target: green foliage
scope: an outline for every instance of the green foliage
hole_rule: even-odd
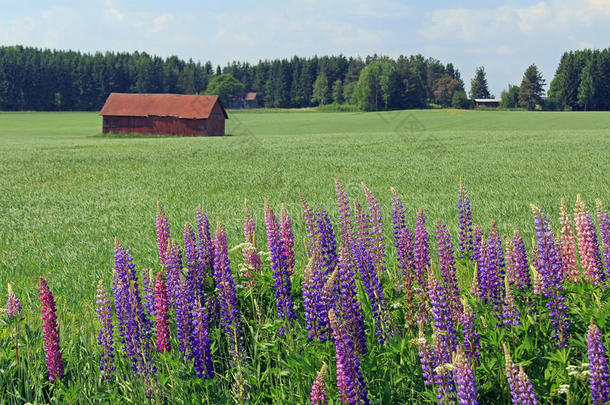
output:
[[[448,75],[442,77],[435,83],[433,91],[434,97],[434,101],[439,104],[445,107],[452,106],[453,102],[453,97],[457,92],[464,93],[463,88],[459,81],[455,79]]]
[[[341,104],[344,102],[343,95],[343,85],[342,80],[338,79],[333,83],[332,87],[332,91],[331,94],[333,102],[337,104]]]
[[[469,109],[473,108],[473,104],[471,100],[468,99],[466,94],[463,90],[454,91],[451,102],[451,106],[452,108],[461,109]]]
[[[315,104],[323,105],[326,103],[329,93],[328,80],[324,72],[320,72],[313,86],[313,92],[311,102]]]
[[[212,78],[205,92],[207,94],[214,95],[218,95],[223,105],[227,106],[229,101],[229,97],[234,94],[239,93],[244,91],[244,85],[231,75],[224,73],[226,74],[221,74]]]
[[[599,196],[608,207],[610,191],[606,177],[610,167],[607,157],[609,116],[596,113],[552,113],[456,111],[437,110],[331,114],[312,111],[232,112],[226,126],[229,137],[203,138],[100,136],[101,120],[95,113],[0,113],[0,269],[0,287],[10,282],[23,305],[25,318],[19,333],[21,363],[15,361],[12,331],[0,323],[0,403],[210,403],[231,403],[235,377],[229,368],[222,330],[212,328],[213,354],[219,376],[211,382],[195,378],[192,364],[177,354],[175,338],[170,354],[156,356],[161,400],[147,399],[145,386],[133,377],[119,352],[117,381],[109,384],[100,381],[95,308],[95,285],[100,278],[110,287],[113,237],[117,235],[132,252],[138,271],[145,266],[158,270],[154,219],[156,199],[161,199],[172,227],[172,236],[180,238],[183,222],[193,220],[194,209],[200,202],[211,219],[223,220],[231,247],[243,240],[243,201],[246,196],[258,226],[259,249],[265,250],[263,202],[266,197],[275,207],[284,201],[295,226],[296,265],[292,291],[298,315],[295,339],[278,337],[273,282],[268,263],[257,281],[256,295],[239,288],[238,303],[244,315],[249,362],[244,371],[251,403],[305,403],[313,380],[323,361],[329,365],[327,385],[329,397],[336,403],[336,374],[333,345],[306,342],[300,287],[306,254],[302,241],[306,236],[297,190],[311,202],[329,210],[334,225],[338,222],[332,178],[337,175],[349,188],[350,197],[360,199],[359,182],[363,180],[380,199],[389,257],[383,283],[395,323],[403,326],[403,293],[393,287],[399,280],[392,272],[396,263],[391,226],[390,186],[395,186],[404,199],[407,215],[412,224],[417,206],[422,205],[431,224],[446,219],[455,242],[457,235],[456,185],[460,177],[467,180],[475,221],[484,226],[496,218],[501,235],[520,229],[526,242],[534,235],[529,201],[543,207],[557,230],[560,197],[572,200],[579,191],[587,203]],[[543,403],[565,403],[565,395],[552,394],[559,385],[569,383],[574,405],[587,401],[587,382],[566,374],[565,364],[580,366],[586,359],[584,331],[591,316],[599,325],[609,348],[610,290],[597,290],[583,283],[566,289],[573,331],[570,351],[557,351],[550,336],[550,324],[542,298],[525,295],[515,297],[524,321],[520,328],[498,329],[488,306],[473,302],[482,339],[483,362],[477,373],[482,403],[509,403],[500,342],[509,343],[516,362],[523,364]],[[367,309],[369,355],[363,358],[363,372],[374,403],[436,403],[435,394],[423,385],[414,334],[403,330],[383,348],[376,343]],[[47,383],[36,286],[39,275],[44,274],[56,298],[62,348],[67,374],[60,384]],[[467,294],[473,266],[458,260],[459,287]],[[241,250],[230,252],[231,266],[240,281]],[[414,119],[422,126],[420,132],[409,132],[398,125]],[[0,288],[0,302],[6,302],[6,289]]]
[[[488,87],[485,70],[483,66],[481,66],[476,69],[474,77],[471,81],[470,98],[473,99],[487,99],[491,97]]]
[[[508,90],[503,90],[501,94],[500,108],[507,109],[513,109],[519,107],[519,94],[520,88],[516,85],[509,85]]]
[[[520,106],[529,110],[533,110],[538,105],[542,105],[542,96],[544,93],[544,86],[545,82],[536,65],[532,64],[525,71],[519,90],[519,106]]]

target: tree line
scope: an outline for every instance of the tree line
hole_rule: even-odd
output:
[[[0,110],[99,110],[111,92],[143,93],[219,94],[225,104],[232,94],[248,91],[260,93],[259,105],[272,108],[294,108],[346,104],[365,111],[424,108],[434,105],[442,107],[472,108],[474,98],[493,98],[488,89],[484,67],[478,67],[470,84],[469,98],[459,71],[455,66],[420,54],[393,58],[375,55],[364,58],[339,56],[293,57],[289,59],[262,60],[257,63],[235,62],[214,68],[211,62],[185,61],[175,56],[163,58],[142,52],[120,53],[109,52],[92,54],[70,51],[41,49],[18,46],[0,47]],[[534,109],[542,106],[547,109],[610,110],[610,50],[601,51],[585,50],[565,53],[550,86],[548,98],[544,98],[544,80],[535,65],[528,67],[519,86],[511,85],[502,94],[501,107]]]

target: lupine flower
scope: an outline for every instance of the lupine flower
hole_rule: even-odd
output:
[[[155,304],[154,293],[155,281],[154,274],[151,269],[145,267],[142,271],[142,288],[144,292],[145,307],[148,316],[155,316]]]
[[[10,283],[8,285],[7,312],[7,317],[12,318],[19,317],[21,314],[22,308],[19,300],[15,294]]]
[[[446,339],[443,338],[444,333],[442,332],[435,331],[433,335],[433,344],[432,346],[435,360],[436,360],[434,371],[436,390],[439,404],[454,404],[456,399],[456,390],[453,372],[453,366],[451,363],[451,352],[448,352],[448,349],[446,345]]]
[[[447,296],[447,303],[450,314],[454,322],[458,320],[461,312],[460,293],[456,273],[455,262],[453,248],[447,228],[443,221],[439,220],[436,231],[437,235],[439,260],[442,280],[442,286]]]
[[[503,308],[502,321],[503,325],[507,326],[511,325],[516,326],[520,324],[520,315],[517,307],[515,303],[507,280],[505,288],[505,296]]]
[[[214,369],[212,359],[209,334],[209,309],[213,303],[209,298],[206,310],[200,302],[196,302],[192,318],[192,341],[191,354],[194,360],[194,364],[196,371],[198,377],[210,379],[214,377]]]
[[[302,204],[303,216],[304,216],[307,233],[309,245],[310,249],[315,242],[317,228],[315,220],[314,213],[313,209],[310,207],[308,202],[299,191],[299,196]],[[309,257],[309,251],[308,254]]]
[[[595,227],[590,213],[586,206],[578,193],[576,205],[574,212],[574,218],[576,226],[581,264],[586,280],[591,282],[597,285],[604,282],[606,278],[606,274],[604,272],[599,249]]]
[[[327,370],[327,365],[324,363],[322,367],[318,373],[316,378],[313,383],[310,395],[310,401],[311,405],[326,405],[327,403],[326,394],[325,381]]]
[[[518,388],[520,401],[519,404],[528,405],[537,405],[537,397],[529,378],[524,371],[523,365],[519,365],[518,384]]]
[[[534,266],[532,269],[533,289],[533,293],[536,295],[542,295],[543,288],[542,281],[540,274]]]
[[[168,248],[166,254],[166,279],[168,294],[170,308],[176,309],[177,301],[177,295],[180,289],[180,278],[182,274],[183,265],[182,262],[182,252],[179,246],[175,240],[171,239],[168,243]]]
[[[515,230],[513,236],[512,244],[513,248],[512,263],[514,270],[515,279],[514,283],[516,287],[522,290],[528,290],[531,286],[531,281],[529,272],[529,268],[525,246],[522,238],[518,230]]]
[[[349,330],[349,326],[339,317],[335,313],[332,308],[329,312],[329,318],[336,350],[336,362],[337,384],[339,395],[339,401],[352,404],[368,404],[369,402],[366,386],[360,367],[360,363]]]
[[[474,372],[467,359],[464,354],[464,351],[461,345],[459,345],[453,360],[454,369],[453,374],[455,381],[458,400],[458,404],[463,405],[478,405],[477,397],[478,397]]]
[[[221,323],[225,331],[230,348],[229,350],[234,365],[240,363],[243,357],[243,336],[241,314],[237,305],[237,300],[234,282],[230,267],[230,262],[228,258],[226,236],[222,224],[218,221],[214,244],[214,262],[215,278],[217,286],[221,317]]]
[[[474,323],[475,316],[473,311],[465,298],[462,300],[463,304],[463,310],[461,322],[463,326],[463,343],[466,355],[474,365],[480,365],[480,336],[477,332]]]
[[[336,245],[334,230],[327,212],[319,207],[315,214],[315,220],[317,224],[317,229],[316,233],[319,237],[320,250],[323,268],[322,269],[322,277],[325,281],[328,278],[329,274],[333,272],[336,267],[338,258],[337,256]],[[319,242],[315,241],[313,242],[317,243]]]
[[[170,237],[170,231],[169,224],[164,211],[159,201],[157,201],[157,214],[156,218],[157,240],[159,257],[161,266],[165,267],[166,259],[166,252],[168,244]]]
[[[337,197],[338,207],[340,222],[342,243],[346,245],[346,246],[350,246],[351,241],[352,237],[352,226],[351,213],[349,201],[347,194],[343,185],[335,177],[336,193]]]
[[[576,258],[576,249],[573,228],[573,224],[567,209],[564,199],[561,199],[560,224],[561,224],[560,233],[560,239],[561,253],[563,276],[565,280],[574,283],[578,281],[579,273]]]
[[[64,377],[62,358],[59,343],[59,329],[57,323],[56,309],[54,297],[47,284],[46,280],[41,276],[39,280],[40,301],[42,306],[41,312],[42,314],[42,323],[44,338],[44,347],[46,355],[46,361],[49,381],[54,382]]]
[[[457,348],[457,338],[456,334],[455,323],[452,318],[448,303],[447,291],[440,285],[430,269],[428,272],[428,290],[433,316],[435,332],[440,332],[439,343],[442,350],[440,354],[443,364],[451,362],[451,353]]]
[[[326,341],[329,335],[328,310],[331,304],[332,292],[327,297],[323,291],[326,281],[322,276],[322,265],[319,250],[319,245],[316,244],[312,250],[310,259],[304,271],[302,285],[304,307],[308,333],[308,338],[311,339],[317,338],[322,342]]]
[[[435,360],[433,351],[431,346],[426,338],[423,329],[423,325],[421,321],[418,325],[419,333],[417,341],[418,349],[419,356],[425,385],[428,386],[434,384],[434,376]]]
[[[472,219],[470,206],[470,202],[467,191],[461,178],[459,182],[458,207],[458,217],[460,225],[459,239],[460,257],[465,257],[469,259],[471,258],[473,247],[473,238]]]
[[[610,215],[608,211],[602,204],[601,200],[596,199],[597,213],[598,220],[601,233],[602,248],[604,257],[604,261],[607,273],[608,278],[610,278]]]
[[[209,222],[207,217],[203,211],[201,205],[199,205],[196,212],[198,239],[197,247],[199,258],[202,268],[200,272],[203,278],[203,287],[205,287],[207,282],[207,278],[213,276],[213,261],[214,257],[213,248],[213,244],[210,232]]]
[[[501,240],[496,225],[495,221],[492,220],[491,227],[488,239],[488,249],[487,278],[489,290],[489,295],[498,313],[504,296],[504,288],[505,268],[504,255]]]
[[[161,272],[157,273],[154,291],[155,295],[155,312],[156,340],[156,346],[157,352],[162,353],[170,350],[169,335],[169,320],[167,291],[165,281]]]
[[[589,382],[590,380],[591,403],[595,405],[607,404],[610,399],[610,375],[608,369],[608,362],[606,354],[606,350],[603,344],[601,331],[591,317],[591,322],[589,326],[587,336],[588,356],[590,372]]]
[[[368,209],[369,222],[371,227],[371,248],[369,254],[374,265],[378,278],[382,275],[385,269],[385,244],[383,234],[383,228],[381,211],[377,197],[370,191],[364,183],[361,183],[362,188],[366,198]]]
[[[203,293],[205,273],[202,261],[199,254],[198,244],[194,230],[189,222],[186,222],[184,229],[184,253],[185,263],[187,267],[186,286],[193,302],[197,301],[201,302],[203,299]]]
[[[507,379],[509,383],[510,391],[513,405],[537,405],[537,399],[536,394],[530,381],[523,369],[522,364],[518,369],[514,364],[507,346],[503,343],[503,347],[505,355],[505,368]]]
[[[114,377],[114,371],[116,368],[114,365],[114,346],[113,335],[112,312],[112,307],[109,299],[104,289],[103,281],[100,279],[98,286],[96,298],[97,298],[97,314],[100,320],[101,327],[98,336],[97,340],[102,349],[99,369],[102,374],[102,378],[107,381],[111,381]]]
[[[475,228],[476,253],[475,251],[476,261],[476,267],[477,285],[479,293],[479,297],[486,303],[491,297],[493,288],[493,277],[495,277],[495,262],[490,257],[491,255],[489,246],[485,238],[478,239],[478,235]]]
[[[284,204],[282,204],[281,209],[280,219],[281,241],[282,246],[285,258],[285,261],[287,269],[287,273],[291,276],[294,272],[294,239],[292,227],[292,221],[285,208]]]
[[[132,369],[135,375],[143,374],[147,375],[156,371],[152,365],[147,347],[150,336],[151,321],[147,318],[141,301],[136,273],[129,250],[125,250],[116,238],[114,250],[115,262],[113,280],[113,289],[119,332],[125,357],[130,359]]]
[[[353,260],[350,254],[349,247],[342,243],[339,250],[338,269],[338,278],[337,295],[335,305],[338,315],[345,321],[347,332],[353,342],[353,346],[357,355],[363,355],[367,352],[363,310],[357,298],[355,279],[355,270]]]
[[[505,253],[506,275],[506,279],[508,284],[515,284],[517,279],[515,266],[514,263],[514,258],[515,254],[514,252],[513,241],[506,237],[505,246]]]
[[[352,250],[355,262],[359,270],[360,276],[370,303],[376,327],[376,335],[380,343],[384,344],[387,337],[393,334],[389,315],[384,295],[374,262],[373,234],[368,233],[371,231],[370,224],[370,216],[365,213],[357,200],[354,201],[356,216],[358,235],[353,241],[352,246]]]
[[[553,232],[545,215],[541,212],[539,208],[532,204],[531,206],[534,214],[537,234],[537,241],[538,265],[541,278],[544,296],[547,298],[547,307],[549,310],[549,316],[554,327],[553,335],[557,340],[558,347],[568,347],[570,321],[567,314],[567,307],[565,304],[565,298],[562,294],[563,284],[561,256],[559,250],[553,237]]]
[[[246,287],[249,288],[253,287],[253,282],[254,274],[261,272],[262,265],[256,242],[256,225],[248,207],[246,199],[244,202],[244,235],[245,241],[248,246],[243,249],[244,267],[245,267]]]
[[[267,201],[265,201],[265,218],[267,229],[268,242],[271,258],[271,266],[275,283],[275,291],[277,315],[285,323],[280,329],[280,335],[284,334],[284,326],[291,327],[296,317],[294,313],[294,307],[291,295],[291,284],[286,254],[282,241],[282,237],[276,216]]]
[[[419,290],[420,293],[418,309],[418,321],[427,321],[427,313],[429,308],[428,303],[426,274],[430,264],[430,257],[428,241],[428,235],[426,227],[426,219],[422,207],[419,207],[414,231],[414,266],[417,277]]]

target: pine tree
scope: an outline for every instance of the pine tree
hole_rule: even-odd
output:
[[[544,87],[545,82],[536,65],[532,64],[526,69],[520,86],[519,95],[519,105],[532,111],[537,105],[542,103],[542,96],[544,93]]]
[[[471,85],[470,96],[471,99],[486,99],[490,98],[490,94],[486,77],[486,73],[484,67],[483,66],[476,68],[475,75],[471,81]]]

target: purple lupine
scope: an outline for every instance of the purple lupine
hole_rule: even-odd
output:
[[[322,342],[326,341],[329,336],[328,309],[332,303],[329,296],[325,296],[323,291],[326,281],[323,277],[322,264],[319,251],[319,244],[315,244],[311,252],[311,256],[303,274],[302,286],[305,317],[307,323],[308,339],[318,339]]]
[[[271,267],[275,284],[275,292],[277,315],[283,322],[283,326],[280,327],[280,335],[284,335],[285,331],[285,327],[292,328],[293,322],[296,318],[293,301],[291,295],[291,283],[290,279],[286,253],[282,240],[281,230],[276,217],[270,205],[265,200],[265,220],[267,229],[268,247],[269,245]]]
[[[205,309],[200,302],[196,302],[192,318],[192,341],[191,354],[194,360],[194,366],[198,377],[209,379],[214,378],[214,370],[212,358],[209,334],[209,310],[212,304],[211,299],[208,299],[208,304]]]
[[[347,331],[353,342],[353,346],[357,355],[363,355],[367,352],[363,310],[357,298],[355,272],[355,267],[350,252],[349,247],[341,243],[339,250],[337,295],[335,305],[338,315],[345,320]]]
[[[435,361],[434,354],[432,348],[425,335],[423,329],[423,324],[421,321],[418,325],[419,332],[417,341],[418,349],[419,356],[424,380],[424,384],[427,386],[434,384],[434,375]]]
[[[574,212],[574,218],[577,232],[580,257],[584,275],[586,280],[591,282],[597,285],[606,281],[606,277],[604,271],[599,249],[595,227],[590,213],[586,206],[578,193],[576,205]]]
[[[53,295],[49,288],[45,279],[41,276],[39,280],[39,299],[41,303],[42,324],[44,337],[44,347],[49,381],[54,382],[64,377],[64,373],[62,361],[62,354],[60,350],[59,327],[58,329],[55,301]]]
[[[419,297],[418,302],[417,321],[427,321],[427,315],[429,307],[429,303],[427,291],[427,272],[430,265],[430,257],[428,235],[426,227],[426,218],[422,207],[419,207],[417,214],[414,232],[414,268],[417,276]]]
[[[315,221],[314,212],[312,208],[310,207],[308,202],[300,192],[299,195],[302,205],[303,214],[305,221],[306,228],[308,239],[309,247],[311,248],[315,242],[316,234],[316,225]]]
[[[490,232],[488,238],[488,261],[486,270],[487,274],[487,279],[489,290],[489,296],[498,312],[504,298],[504,290],[505,268],[504,256],[501,239],[495,222],[492,219]]]
[[[243,250],[244,267],[245,269],[244,275],[246,279],[245,284],[248,289],[254,287],[254,281],[253,281],[255,274],[260,273],[262,265],[256,242],[256,225],[247,204],[247,199],[244,202],[244,238],[247,245]]]
[[[170,237],[170,231],[169,224],[164,211],[159,200],[157,202],[156,228],[157,232],[157,241],[160,264],[163,268],[166,263],[166,256],[168,244]]]
[[[180,289],[180,278],[182,274],[183,267],[182,256],[182,252],[177,242],[172,238],[168,243],[168,247],[166,255],[166,279],[168,294],[170,308],[176,309],[177,301],[177,294]]]
[[[590,385],[591,403],[595,405],[600,405],[607,404],[610,399],[610,375],[608,369],[608,362],[606,354],[606,350],[603,343],[601,331],[592,318],[588,329],[587,338],[588,355],[590,375],[589,379]]]
[[[458,202],[458,215],[460,232],[459,233],[459,239],[460,257],[463,258],[471,259],[473,248],[473,238],[472,219],[469,196],[461,178],[460,179],[459,183]]]
[[[348,197],[345,189],[343,185],[335,178],[336,191],[339,215],[340,220],[341,236],[342,243],[346,245],[346,246],[350,246],[352,237],[352,223],[350,206]]]
[[[332,308],[329,312],[329,318],[336,350],[336,360],[337,386],[339,394],[339,401],[343,403],[356,404],[368,404],[369,402],[365,381],[361,371],[357,351],[354,347],[349,325],[343,321],[342,317],[336,315]]]
[[[383,234],[383,228],[382,217],[379,203],[377,198],[367,187],[364,183],[361,183],[366,198],[368,209],[368,214],[370,226],[371,246],[370,252],[369,254],[377,272],[377,277],[381,277],[385,270],[385,244]]]
[[[184,228],[184,260],[187,270],[186,283],[187,281],[187,287],[192,295],[198,300],[202,299],[203,293],[203,284],[202,263],[201,265],[197,244],[197,240],[195,232],[193,228],[189,222],[186,222]]]
[[[99,345],[101,346],[101,354],[99,370],[101,370],[102,378],[107,381],[111,381],[114,377],[114,371],[116,368],[114,365],[114,346],[113,335],[112,312],[112,307],[108,295],[106,294],[102,280],[99,280],[96,298],[96,309],[101,325],[97,340]]]
[[[20,302],[13,290],[11,285],[9,282],[8,286],[7,309],[7,315],[10,319],[18,317],[21,315],[22,310]]]
[[[234,280],[231,272],[227,249],[226,234],[219,220],[214,241],[214,261],[215,279],[217,287],[220,307],[221,323],[225,331],[226,336],[229,343],[229,350],[232,360],[234,366],[240,363],[243,359],[243,336],[241,314],[237,305],[237,300]]]
[[[170,350],[170,346],[169,337],[170,333],[169,328],[169,319],[168,296],[165,281],[161,272],[157,273],[154,290],[155,296],[155,311],[156,343],[156,348],[157,352],[162,353]]]
[[[530,276],[526,250],[523,240],[518,230],[515,230],[513,236],[512,244],[513,248],[513,256],[512,256],[515,279],[514,283],[516,287],[522,290],[529,290],[532,284]]]
[[[328,213],[319,207],[315,214],[315,221],[317,224],[317,229],[316,233],[319,237],[320,250],[323,267],[323,277],[325,281],[329,274],[333,272],[336,267],[338,258],[337,257],[336,241],[334,231]]]
[[[520,323],[520,315],[509,287],[508,283],[507,281],[505,288],[505,296],[503,306],[502,320],[502,324],[506,326],[512,325],[513,326],[518,326]]]
[[[473,310],[468,304],[468,303],[464,298],[463,303],[463,310],[461,322],[463,326],[463,342],[466,356],[468,357],[473,364],[478,366],[480,363],[480,336],[476,330],[474,323],[475,318]]]
[[[433,341],[432,348],[435,360],[434,377],[437,394],[438,403],[447,405],[456,403],[456,390],[454,376],[452,369],[453,367],[451,363],[451,352],[448,352],[446,345],[446,341],[443,337],[443,333],[438,333],[436,330],[433,336]]]
[[[199,262],[202,266],[200,273],[203,278],[203,287],[205,287],[207,282],[207,277],[213,277],[213,259],[214,261],[213,244],[210,232],[210,228],[208,219],[206,215],[203,211],[201,205],[199,205],[196,211],[197,229],[198,236],[197,247],[199,258]]]
[[[155,314],[154,283],[155,283],[154,274],[151,269],[145,267],[142,271],[142,287],[144,294],[145,308],[148,316],[153,317]]]
[[[519,366],[518,381],[518,389],[520,401],[519,404],[526,405],[538,405],[537,397],[529,378],[526,374],[522,365]]]
[[[325,381],[327,370],[327,365],[324,363],[312,385],[310,396],[310,405],[327,405],[326,392]]]
[[[361,280],[370,303],[376,328],[376,335],[380,343],[384,344],[387,337],[392,335],[393,331],[389,314],[387,310],[387,306],[382,288],[374,262],[374,254],[372,246],[374,243],[369,244],[374,238],[371,233],[371,216],[364,212],[357,200],[354,201],[357,229],[357,236],[352,242],[352,251],[355,262],[358,268]]]
[[[125,250],[119,240],[115,238],[114,255],[115,261],[113,277],[113,290],[119,333],[123,347],[124,356],[130,360],[132,369],[135,375],[147,375],[156,371],[153,366],[148,352],[149,340],[151,336],[151,322],[146,315],[140,296],[135,268],[129,250]]]
[[[543,293],[547,300],[547,307],[549,310],[549,316],[554,327],[553,337],[557,340],[558,347],[568,347],[570,322],[567,312],[567,307],[565,303],[565,298],[562,294],[563,282],[561,256],[557,245],[554,239],[552,230],[545,215],[539,208],[532,204],[531,206],[534,216],[535,224],[537,235],[537,263],[542,282]]]
[[[505,357],[505,369],[506,375],[509,385],[512,403],[516,405],[537,405],[537,397],[532,385],[528,377],[525,373],[522,365],[517,368],[513,361],[508,348],[505,343],[503,346]]]
[[[436,230],[438,245],[438,251],[441,274],[442,286],[445,290],[448,307],[451,316],[454,322],[457,322],[461,314],[460,293],[456,272],[454,254],[449,232],[443,221],[439,220]]]
[[[566,204],[564,199],[561,199],[560,222],[560,236],[559,240],[561,249],[562,269],[564,279],[573,283],[577,282],[579,278],[579,271],[577,263],[575,239],[574,240],[573,224],[568,212]]]
[[[476,255],[477,259],[476,261],[477,267],[477,284],[479,296],[484,302],[488,302],[491,297],[493,275],[495,274],[494,261],[490,259],[491,254],[490,249],[485,238],[482,238],[478,246]],[[475,232],[475,240],[477,236]]]
[[[596,199],[597,215],[601,235],[602,249],[604,258],[604,262],[607,274],[607,278],[610,278],[610,215],[608,211],[602,204],[601,199]]]
[[[190,356],[189,350],[192,344],[192,330],[193,322],[192,320],[194,299],[191,291],[189,290],[187,282],[185,278],[181,276],[178,290],[176,292],[176,305],[175,309],[176,317],[177,336],[179,344],[179,351]]]
[[[285,258],[285,262],[287,269],[287,273],[291,276],[294,272],[294,239],[292,227],[292,219],[288,214],[285,208],[284,204],[281,205],[280,220],[281,243]]]
[[[453,361],[454,368],[453,373],[456,387],[458,403],[460,405],[478,405],[478,397],[475,377],[473,369],[464,354],[464,350],[461,345],[459,345]]]
[[[433,315],[434,327],[436,332],[440,332],[440,343],[442,350],[442,364],[450,363],[451,359],[451,353],[456,350],[457,344],[457,339],[455,326],[455,322],[452,318],[448,302],[447,291],[438,282],[431,270],[428,270],[428,292]]]

